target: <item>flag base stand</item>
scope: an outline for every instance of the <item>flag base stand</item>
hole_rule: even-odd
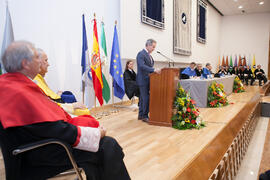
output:
[[[113,104],[113,107],[116,108],[123,108],[132,109],[133,111],[137,111],[139,107],[138,106],[136,103],[139,101],[134,97],[130,100],[131,102],[131,104],[129,105],[120,105],[123,104],[123,101],[121,101],[121,104]]]

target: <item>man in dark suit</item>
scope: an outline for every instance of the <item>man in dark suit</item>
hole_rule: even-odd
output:
[[[247,86],[248,84],[249,78],[251,80],[250,84],[252,87],[254,80],[253,74],[249,66],[248,65],[244,71],[244,79],[246,83]]]
[[[267,77],[266,79],[265,73],[263,69],[261,69],[261,65],[257,65],[257,68],[254,72],[254,73],[256,77],[259,81],[259,86],[263,85],[262,84],[262,81],[264,81],[264,85],[267,81]]]
[[[154,50],[156,46],[156,41],[152,39],[148,39],[145,44],[145,48],[138,53],[136,58],[137,62],[137,76],[136,80],[139,87],[140,92],[139,111],[138,119],[145,121],[143,122],[148,122],[149,104],[149,96],[150,82],[149,77],[150,73],[156,72],[159,73],[160,71],[159,69],[155,69],[153,68],[154,64],[154,61],[151,55],[150,55]]]

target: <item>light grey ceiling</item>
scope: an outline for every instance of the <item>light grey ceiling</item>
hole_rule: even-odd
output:
[[[270,0],[207,0],[211,3],[224,15],[232,15],[243,14],[242,10],[243,11],[245,11],[244,13],[248,14],[253,13],[263,13],[270,12]],[[265,3],[262,5],[258,4],[263,1]],[[237,8],[240,6],[244,7],[241,9]]]

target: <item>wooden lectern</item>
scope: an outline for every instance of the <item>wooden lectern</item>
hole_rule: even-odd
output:
[[[164,126],[172,126],[172,120],[171,120],[173,108],[173,104],[176,94],[177,84],[179,80],[179,68],[163,68],[160,74],[156,73],[152,73],[150,76],[150,97],[149,110],[150,114],[149,119],[149,124],[153,125]]]

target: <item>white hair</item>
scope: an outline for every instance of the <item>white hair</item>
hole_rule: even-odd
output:
[[[16,72],[22,70],[22,60],[26,59],[24,60],[32,61],[34,54],[34,50],[35,48],[33,44],[29,42],[25,41],[16,41],[12,43],[11,43],[5,51],[3,56],[2,59],[3,65],[6,71],[9,72]]]
[[[148,47],[146,46],[150,46],[154,43],[155,43],[157,42],[153,39],[148,39],[146,42],[145,46]]]
[[[42,56],[45,52],[43,51],[45,50],[43,50],[40,48],[35,49],[37,50],[37,53],[40,60]]]

